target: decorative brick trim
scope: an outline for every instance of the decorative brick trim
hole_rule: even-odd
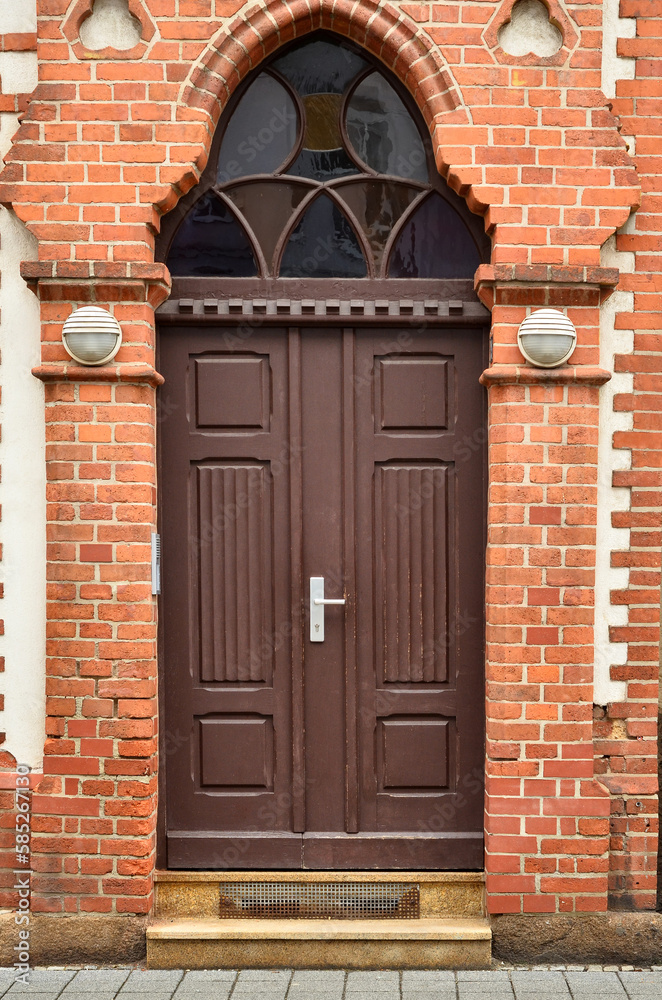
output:
[[[551,23],[559,29],[563,37],[563,44],[559,51],[552,56],[541,57],[531,53],[523,57],[513,56],[503,50],[498,43],[498,34],[502,26],[510,20],[513,7],[518,0],[505,0],[496,10],[484,34],[485,41],[494,52],[495,59],[501,63],[514,66],[562,66],[567,63],[579,41],[578,33],[559,0],[544,0],[546,6],[549,10]]]
[[[32,375],[44,382],[91,382],[114,383],[142,383],[154,386],[158,386],[164,384],[164,378],[152,367],[145,365],[132,365],[88,367],[66,364],[43,365],[32,368]]]
[[[610,372],[595,366],[575,366],[567,365],[554,369],[548,369],[505,364],[491,367],[485,370],[480,377],[480,383],[486,386],[503,385],[583,385],[600,386],[609,381],[612,377]]]
[[[153,38],[156,32],[156,27],[147,5],[139,0],[128,0],[129,11],[140,23],[142,27],[142,33],[140,42],[129,49],[117,49],[111,46],[101,50],[88,50],[78,38],[82,24],[93,14],[93,0],[78,0],[68,17],[64,21],[61,28],[62,33],[71,44],[74,55],[81,60],[136,60],[142,58],[147,50],[148,44]]]

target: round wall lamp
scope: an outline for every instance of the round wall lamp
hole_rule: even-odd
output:
[[[62,338],[64,346],[69,355],[78,363],[89,366],[102,365],[112,360],[119,350],[122,340],[121,326],[115,317],[105,309],[97,306],[84,306],[72,312],[63,325]]]
[[[560,365],[567,361],[575,349],[577,338],[575,326],[565,314],[555,309],[540,309],[535,311],[522,322],[518,331],[518,346],[525,359],[535,367],[552,368]]]

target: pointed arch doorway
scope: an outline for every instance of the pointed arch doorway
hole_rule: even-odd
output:
[[[452,869],[483,868],[485,404],[478,378],[485,365],[487,313],[473,294],[472,275],[489,250],[481,226],[435,171],[430,143],[417,111],[380,64],[333,35],[317,34],[279,53],[239,88],[221,121],[202,180],[164,221],[159,250],[173,276],[173,293],[159,312],[159,368],[166,378],[159,421],[163,560],[162,633],[163,864],[169,868]]]

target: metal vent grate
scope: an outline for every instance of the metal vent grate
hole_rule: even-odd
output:
[[[415,883],[346,883],[250,882],[221,882],[220,887],[220,917],[230,918],[353,919],[369,918],[384,919],[417,919],[420,915],[420,900],[419,885]]]

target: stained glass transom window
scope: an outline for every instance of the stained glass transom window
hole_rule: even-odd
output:
[[[482,259],[477,238],[465,221],[466,211],[435,170],[428,133],[380,68],[343,42],[318,36],[275,58],[249,81],[220,127],[207,168],[173,237],[166,261],[173,275],[199,276],[311,278],[470,278]]]

